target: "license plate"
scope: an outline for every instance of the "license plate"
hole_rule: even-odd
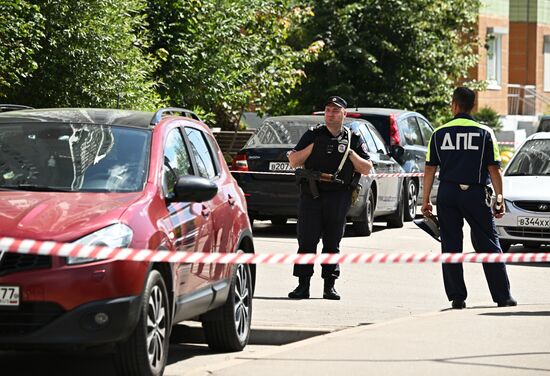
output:
[[[0,286],[0,307],[18,307],[20,302],[20,290],[18,286]]]
[[[550,218],[534,217],[518,217],[517,221],[517,225],[523,227],[550,227]]]
[[[294,169],[290,167],[289,163],[287,162],[270,162],[269,165],[269,170],[272,171],[286,172],[290,172],[294,171]]]

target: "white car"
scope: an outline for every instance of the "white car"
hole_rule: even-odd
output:
[[[538,248],[543,244],[550,244],[550,132],[543,132],[534,134],[527,138],[514,155],[504,171],[504,193],[506,208],[506,214],[501,218],[496,220],[497,231],[503,251],[508,251],[511,245],[521,243],[524,247],[533,249]]]

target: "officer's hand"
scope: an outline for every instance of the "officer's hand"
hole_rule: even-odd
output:
[[[432,210],[433,210],[432,204],[428,202],[429,203],[423,203],[421,210],[422,214],[426,217],[430,217],[433,216]]]
[[[493,211],[495,219],[496,218],[501,218],[504,216],[505,212],[505,204],[506,203],[502,202],[499,207],[496,203],[493,207]]]

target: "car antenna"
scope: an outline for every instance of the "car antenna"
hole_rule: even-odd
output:
[[[118,92],[117,95],[117,104],[116,108],[119,109],[120,109],[120,92]]]

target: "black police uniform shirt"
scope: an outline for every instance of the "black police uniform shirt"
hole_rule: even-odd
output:
[[[312,152],[305,162],[304,167],[315,171],[319,171],[323,173],[334,174],[337,170],[347,148],[348,137],[348,131],[351,133],[351,144],[350,149],[357,153],[361,157],[366,160],[370,159],[367,150],[366,144],[360,135],[344,129],[336,138],[325,125],[320,125],[309,130],[303,135],[294,149],[298,151],[304,149],[312,143],[314,144]],[[319,182],[319,190],[324,191],[335,191],[348,189],[353,177],[355,169],[351,161],[348,157],[337,177],[345,182],[343,184],[324,182]]]
[[[426,165],[433,166],[440,166],[439,177],[440,181],[460,184],[477,185],[486,185],[490,183],[490,179],[487,166],[492,165],[500,166],[501,160],[497,142],[493,130],[487,126],[478,123],[468,114],[458,114],[452,121],[436,129],[432,135],[429,144],[426,159]]]

